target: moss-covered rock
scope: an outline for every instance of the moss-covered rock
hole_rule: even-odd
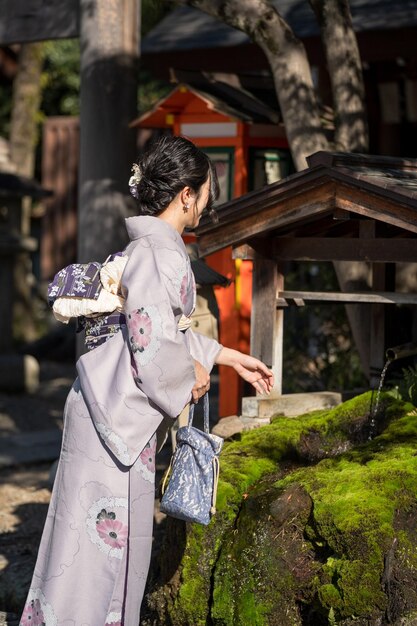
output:
[[[186,525],[171,519],[162,555],[161,577],[153,582],[147,601],[154,618],[142,623],[162,623],[175,626],[199,625],[244,626],[353,625],[412,624],[417,607],[417,417],[411,406],[383,395],[376,421],[376,438],[369,440],[371,394],[364,394],[331,410],[315,412],[295,419],[277,418],[270,425],[243,435],[240,440],[225,445],[221,460],[221,477],[217,501],[218,513],[207,528],[196,525]],[[178,541],[178,532],[183,532],[183,541]],[[170,563],[171,572],[166,572],[166,562]]]

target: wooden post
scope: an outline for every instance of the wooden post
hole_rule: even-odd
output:
[[[284,324],[284,308],[277,308],[276,303],[275,304],[275,316],[274,339],[274,351],[272,369],[274,374],[275,384],[270,396],[275,397],[282,394],[283,362],[283,346]],[[282,291],[284,288],[284,275],[279,270],[279,265],[277,268],[277,291]]]
[[[272,367],[275,377],[275,386],[273,392],[274,397],[280,395],[282,391],[282,359],[283,337],[283,310],[277,311],[276,303],[278,289],[282,290],[284,281],[283,276],[279,271],[276,262],[265,258],[256,252],[253,267],[252,302],[251,327],[251,354],[264,362],[268,367]]]
[[[385,313],[383,304],[372,304],[371,309],[370,348],[369,373],[370,383],[372,388],[378,385],[379,377],[385,362]],[[385,289],[385,263],[374,263],[372,266],[372,285],[374,290],[381,289]]]
[[[384,304],[371,304],[370,342],[369,375],[371,389],[377,387],[380,379],[380,375],[386,360],[385,354],[386,348],[386,308]],[[395,266],[385,263],[372,263],[372,287],[373,291],[384,291],[390,288],[395,289]],[[375,221],[366,221],[361,224],[361,235],[371,238],[375,237]]]
[[[129,196],[128,185],[131,165],[136,157],[136,131],[129,128],[129,124],[137,115],[137,87],[140,21],[140,0],[80,0],[81,81],[80,148],[78,257],[81,262],[105,259],[110,252],[114,252],[124,247],[127,238],[124,219],[135,212],[135,201]]]
[[[380,379],[380,375],[386,360],[385,354],[386,350],[386,306],[383,304],[371,304],[371,322],[370,345],[370,362],[369,375],[371,388],[377,387]],[[388,269],[388,264],[382,263],[374,263],[372,266],[372,282],[373,290],[382,290],[387,287]]]

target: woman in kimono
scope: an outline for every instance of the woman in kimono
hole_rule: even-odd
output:
[[[78,376],[65,403],[62,448],[50,505],[27,602],[20,622],[21,626],[138,626],[142,599],[150,560],[154,502],[155,458],[158,428],[166,429],[190,401],[197,402],[210,388],[210,371],[215,364],[231,366],[260,393],[269,393],[273,383],[273,373],[259,360],[222,346],[216,341],[193,332],[188,321],[195,304],[195,285],[190,263],[181,235],[185,228],[196,228],[204,209],[209,211],[218,194],[216,173],[208,157],[187,140],[179,137],[164,137],[133,168],[134,174],[129,182],[131,192],[138,199],[139,215],[125,220],[130,242],[121,255],[112,259],[123,268],[119,282],[113,280],[113,294],[122,304],[111,313],[87,319],[86,342],[91,349],[77,361]],[[73,289],[83,294],[83,266],[71,266],[74,270]]]

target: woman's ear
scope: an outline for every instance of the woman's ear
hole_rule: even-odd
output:
[[[180,197],[181,203],[185,206],[190,205],[193,200],[195,196],[195,195],[192,189],[188,186],[185,186],[180,193]]]

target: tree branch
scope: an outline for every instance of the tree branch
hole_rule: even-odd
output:
[[[303,43],[297,38],[287,23],[268,0],[184,0],[181,4],[195,7],[239,30],[245,32],[251,40],[262,48],[270,64],[280,107],[291,151],[297,170],[305,169],[307,156],[319,150],[328,149],[329,145],[321,125],[319,108],[309,64]]]
[[[319,22],[326,55],[332,90],[335,113],[335,141],[336,149],[346,151],[367,152],[369,140],[365,104],[365,93],[361,61],[356,36],[353,29],[349,0],[309,0]]]

